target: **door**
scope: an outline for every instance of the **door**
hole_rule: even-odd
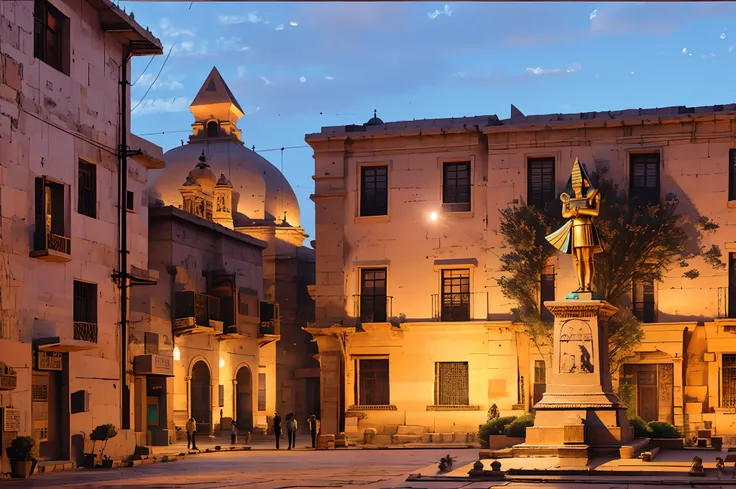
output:
[[[249,368],[244,366],[239,369],[236,376],[237,384],[237,398],[236,402],[237,410],[237,415],[236,424],[239,430],[252,431],[253,425],[253,379]]]
[[[658,417],[658,401],[657,374],[656,365],[648,366],[637,372],[637,414],[646,421],[657,421]]]
[[[52,460],[61,458],[62,428],[61,423],[62,409],[61,396],[61,372],[33,372],[32,379],[32,403],[33,435],[39,446],[39,455],[41,459]]]
[[[197,426],[197,432],[200,434],[210,433],[211,411],[211,391],[210,372],[207,364],[203,361],[198,361],[194,366],[192,370],[192,375],[190,393],[191,416],[196,420]]]

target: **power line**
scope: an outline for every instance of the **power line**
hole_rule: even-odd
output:
[[[145,99],[148,94],[155,84],[163,70],[172,52],[175,45],[172,45],[158,73],[153,81],[143,96],[136,105],[130,112],[134,112],[137,108]]]
[[[141,74],[139,76],[133,84],[131,84],[131,87],[135,86],[138,81],[140,81],[140,80],[146,72],[147,70],[150,66],[154,58],[154,56],[150,56],[152,57],[149,57],[149,61],[148,63]]]

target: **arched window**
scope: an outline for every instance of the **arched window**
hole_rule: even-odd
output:
[[[207,136],[210,137],[216,137],[218,134],[218,123],[215,121],[211,121],[207,123]]]

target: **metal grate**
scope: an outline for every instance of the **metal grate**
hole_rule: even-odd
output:
[[[44,384],[32,384],[32,402],[48,402],[48,386]]]
[[[390,405],[389,380],[389,359],[360,359],[358,365],[358,384],[359,388],[357,397],[359,401],[359,405]]]
[[[721,407],[728,407],[726,408],[736,407],[736,354],[724,354],[722,358],[722,394]]]
[[[436,362],[436,368],[435,391],[435,405],[452,406],[469,405],[469,397],[468,362]]]
[[[258,390],[257,407],[258,411],[266,411],[266,373],[258,373]]]
[[[149,332],[144,332],[144,354],[149,355],[157,355],[159,352],[159,336],[157,333]]]

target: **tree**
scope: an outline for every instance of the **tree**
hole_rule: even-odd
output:
[[[605,252],[596,254],[596,290],[620,311],[609,321],[609,351],[611,372],[617,371],[644,336],[639,322],[626,304],[633,282],[661,281],[665,273],[678,263],[681,268],[689,268],[682,276],[692,279],[700,275],[697,270],[690,268],[688,260],[700,255],[713,268],[725,268],[720,250],[716,244],[707,250],[702,244],[704,235],[714,232],[719,226],[706,217],[700,216],[693,220],[676,212],[679,203],[675,196],[669,194],[663,203],[656,205],[642,205],[632,200],[612,181],[606,177],[606,168],[591,176],[592,184],[600,190],[602,198],[601,213],[595,221]],[[553,323],[541,320],[540,303],[540,280],[544,267],[558,251],[546,242],[545,236],[561,224],[560,207],[555,203],[540,211],[528,205],[519,205],[501,210],[500,234],[507,252],[500,256],[502,277],[496,280],[504,295],[518,304],[518,320],[524,325],[526,333],[541,354],[544,347],[552,345]]]

